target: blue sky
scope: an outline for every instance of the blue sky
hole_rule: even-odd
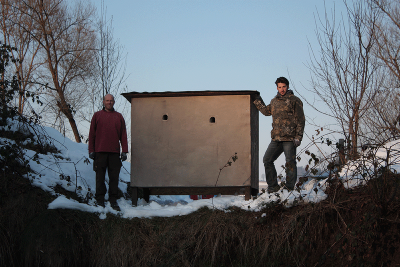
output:
[[[284,76],[290,80],[290,89],[294,89],[296,94],[311,100],[315,97],[304,89],[310,86],[310,72],[306,65],[310,60],[309,46],[318,49],[315,32],[316,28],[315,19],[318,13],[323,15],[326,9],[329,13],[335,7],[337,14],[346,10],[342,1],[302,0],[243,0],[239,1],[197,0],[103,0],[107,10],[107,17],[113,19],[114,37],[123,45],[127,55],[127,91],[146,92],[220,90],[258,90],[267,104],[277,91],[274,83],[277,77]],[[261,158],[269,143],[272,118],[260,115],[260,150]],[[329,121],[318,114],[304,102],[307,121],[316,120],[323,126]],[[306,123],[306,130],[309,136],[315,134],[315,127]],[[100,0],[93,1],[100,11]],[[303,146],[310,141],[305,138]]]
[[[128,84],[129,90],[136,91],[224,90],[258,90],[262,93],[275,93],[274,82],[277,77],[290,75],[294,83],[299,87],[301,82],[307,82],[308,70],[304,65],[309,58],[308,41],[315,43],[315,30],[314,15],[316,10],[323,11],[323,0],[307,1],[290,0],[270,1],[171,1],[167,0],[157,1],[115,1],[105,0],[104,3],[107,8],[107,17],[113,17],[115,35],[128,53],[128,70],[131,74]]]

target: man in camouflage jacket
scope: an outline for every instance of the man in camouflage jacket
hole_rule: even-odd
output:
[[[268,193],[277,192],[280,188],[277,182],[277,173],[273,162],[284,152],[286,160],[286,189],[293,190],[297,180],[296,149],[301,143],[303,135],[305,123],[305,118],[303,110],[303,103],[298,97],[294,96],[293,91],[289,90],[289,81],[284,77],[280,77],[275,82],[278,92],[277,96],[272,99],[269,105],[265,105],[260,96],[253,102],[259,111],[266,116],[272,116],[273,121],[271,135],[272,140],[267,149],[263,158],[263,162],[265,167],[265,173],[268,186]]]

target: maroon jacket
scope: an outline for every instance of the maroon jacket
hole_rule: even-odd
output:
[[[89,153],[94,152],[103,152],[120,153],[120,143],[122,148],[122,152],[128,153],[128,148],[126,127],[125,122],[123,116],[119,113],[115,111],[108,112],[103,109],[103,110],[96,112],[93,116],[91,122],[89,134]]]

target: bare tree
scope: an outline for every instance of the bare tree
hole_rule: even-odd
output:
[[[126,57],[123,53],[123,47],[114,39],[113,34],[112,20],[107,20],[103,4],[101,17],[97,25],[95,21],[95,10],[91,5],[78,0],[73,2],[64,0],[0,0],[2,17],[0,22],[6,42],[18,47],[15,57],[21,59],[21,65],[18,70],[21,85],[20,100],[20,110],[23,111],[24,92],[31,86],[36,86],[40,93],[43,104],[40,113],[46,118],[43,122],[57,128],[65,134],[70,127],[77,142],[81,142],[81,136],[77,124],[79,120],[90,121],[90,115],[101,107],[101,97],[108,93],[119,94],[125,85],[125,63]]]
[[[380,60],[397,78],[398,82],[396,87],[399,88],[400,76],[400,0],[371,0],[371,7],[376,8],[380,10],[382,15],[379,21],[375,21],[375,26],[376,30],[374,32],[377,43],[376,49],[374,50],[375,54]]]
[[[98,36],[96,50],[96,69],[91,88],[92,110],[82,115],[92,114],[96,111],[102,108],[102,97],[107,94],[112,94],[115,96],[121,93],[122,90],[126,87],[125,82],[127,77],[126,74],[126,54],[124,53],[124,49],[114,37],[113,32],[114,31],[113,24],[113,18],[108,19],[106,13],[106,8],[104,5],[104,1],[102,1],[101,11],[97,27]],[[90,121],[90,117],[86,117],[86,121]]]
[[[17,49],[10,52],[14,60],[14,65],[16,72],[16,76],[19,82],[18,112],[23,115],[26,96],[26,92],[32,89],[34,85],[32,78],[36,70],[40,68],[42,62],[38,62],[37,57],[40,47],[39,43],[33,38],[32,34],[33,26],[31,18],[25,5],[21,2],[17,0],[0,0],[2,18],[0,21],[0,26],[3,33],[3,40],[5,44],[16,48]]]
[[[368,19],[374,19],[377,15],[375,10],[364,4],[363,0],[355,1],[351,7],[345,2],[347,9],[346,20],[342,17],[337,24],[334,10],[330,19],[326,11],[324,18],[317,17],[317,28],[316,33],[319,45],[318,54],[311,48],[311,61],[309,67],[313,75],[311,82],[312,87],[311,91],[323,101],[324,106],[328,107],[330,111],[321,110],[314,106],[318,111],[332,117],[340,126],[348,142],[349,150],[348,158],[357,158],[357,149],[360,136],[360,127],[361,119],[366,113],[375,97],[381,78],[378,74],[379,67],[373,54],[375,28],[366,26],[364,22]]]
[[[120,45],[119,40],[114,38],[113,18],[107,18],[106,8],[102,0],[102,4],[96,30],[97,34],[96,51],[96,61],[94,74],[91,81],[87,85],[90,90],[88,93],[90,101],[87,102],[91,103],[84,109],[80,110],[79,117],[88,122],[91,120],[93,113],[103,108],[102,99],[106,94],[113,94],[117,103],[118,111],[122,113],[125,118],[129,117],[130,113],[130,104],[124,99],[119,101],[118,96],[124,90],[126,90],[126,83],[125,82],[127,78],[126,71],[126,63],[127,55],[124,51],[124,47]],[[128,129],[129,129],[129,119],[126,119]]]
[[[102,11],[101,18],[99,22],[100,41],[100,45],[97,60],[100,75],[100,79],[102,86],[102,96],[112,92],[119,93],[121,90],[126,78],[125,73],[125,64],[126,56],[123,51],[124,51],[123,47],[119,44],[118,40],[115,40],[113,33],[114,30],[113,25],[113,18],[107,20],[105,7],[104,6],[104,0],[102,3]]]
[[[71,8],[67,6],[66,1],[60,0],[20,0],[27,9],[31,17],[34,28],[31,33],[34,39],[40,44],[41,50],[41,56],[45,63],[46,71],[41,72],[41,77],[42,83],[46,88],[46,95],[54,101],[53,109],[56,106],[59,113],[63,115],[68,121],[74,135],[76,142],[81,142],[81,138],[74,115],[79,106],[85,104],[85,92],[86,88],[80,88],[83,82],[92,75],[95,57],[95,31],[92,26],[92,19],[94,14],[94,10],[90,4],[78,2]],[[62,119],[60,115],[57,119]]]
[[[374,34],[376,42],[373,52],[382,66],[385,74],[384,77],[385,79],[381,87],[379,101],[375,101],[368,118],[370,122],[366,123],[374,134],[374,138],[384,141],[398,139],[400,135],[400,96],[399,92],[400,88],[400,0],[372,0],[368,2],[372,8],[381,12],[378,20],[371,19],[366,23],[375,27]]]
[[[381,144],[400,138],[400,127],[398,124],[398,117],[400,106],[400,94],[395,90],[383,86],[375,98],[370,109],[367,112],[367,116],[364,116],[363,121],[363,131],[365,136],[369,138],[369,143],[377,144]],[[393,80],[393,75],[387,74],[390,78],[385,81],[385,84]]]

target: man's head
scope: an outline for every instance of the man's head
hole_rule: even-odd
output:
[[[277,89],[280,95],[282,96],[286,94],[288,89],[289,89],[289,81],[284,77],[278,77],[275,83],[277,85]]]
[[[114,99],[113,95],[109,94],[105,95],[103,99],[103,103],[104,107],[107,112],[113,111],[113,107],[115,102]]]

